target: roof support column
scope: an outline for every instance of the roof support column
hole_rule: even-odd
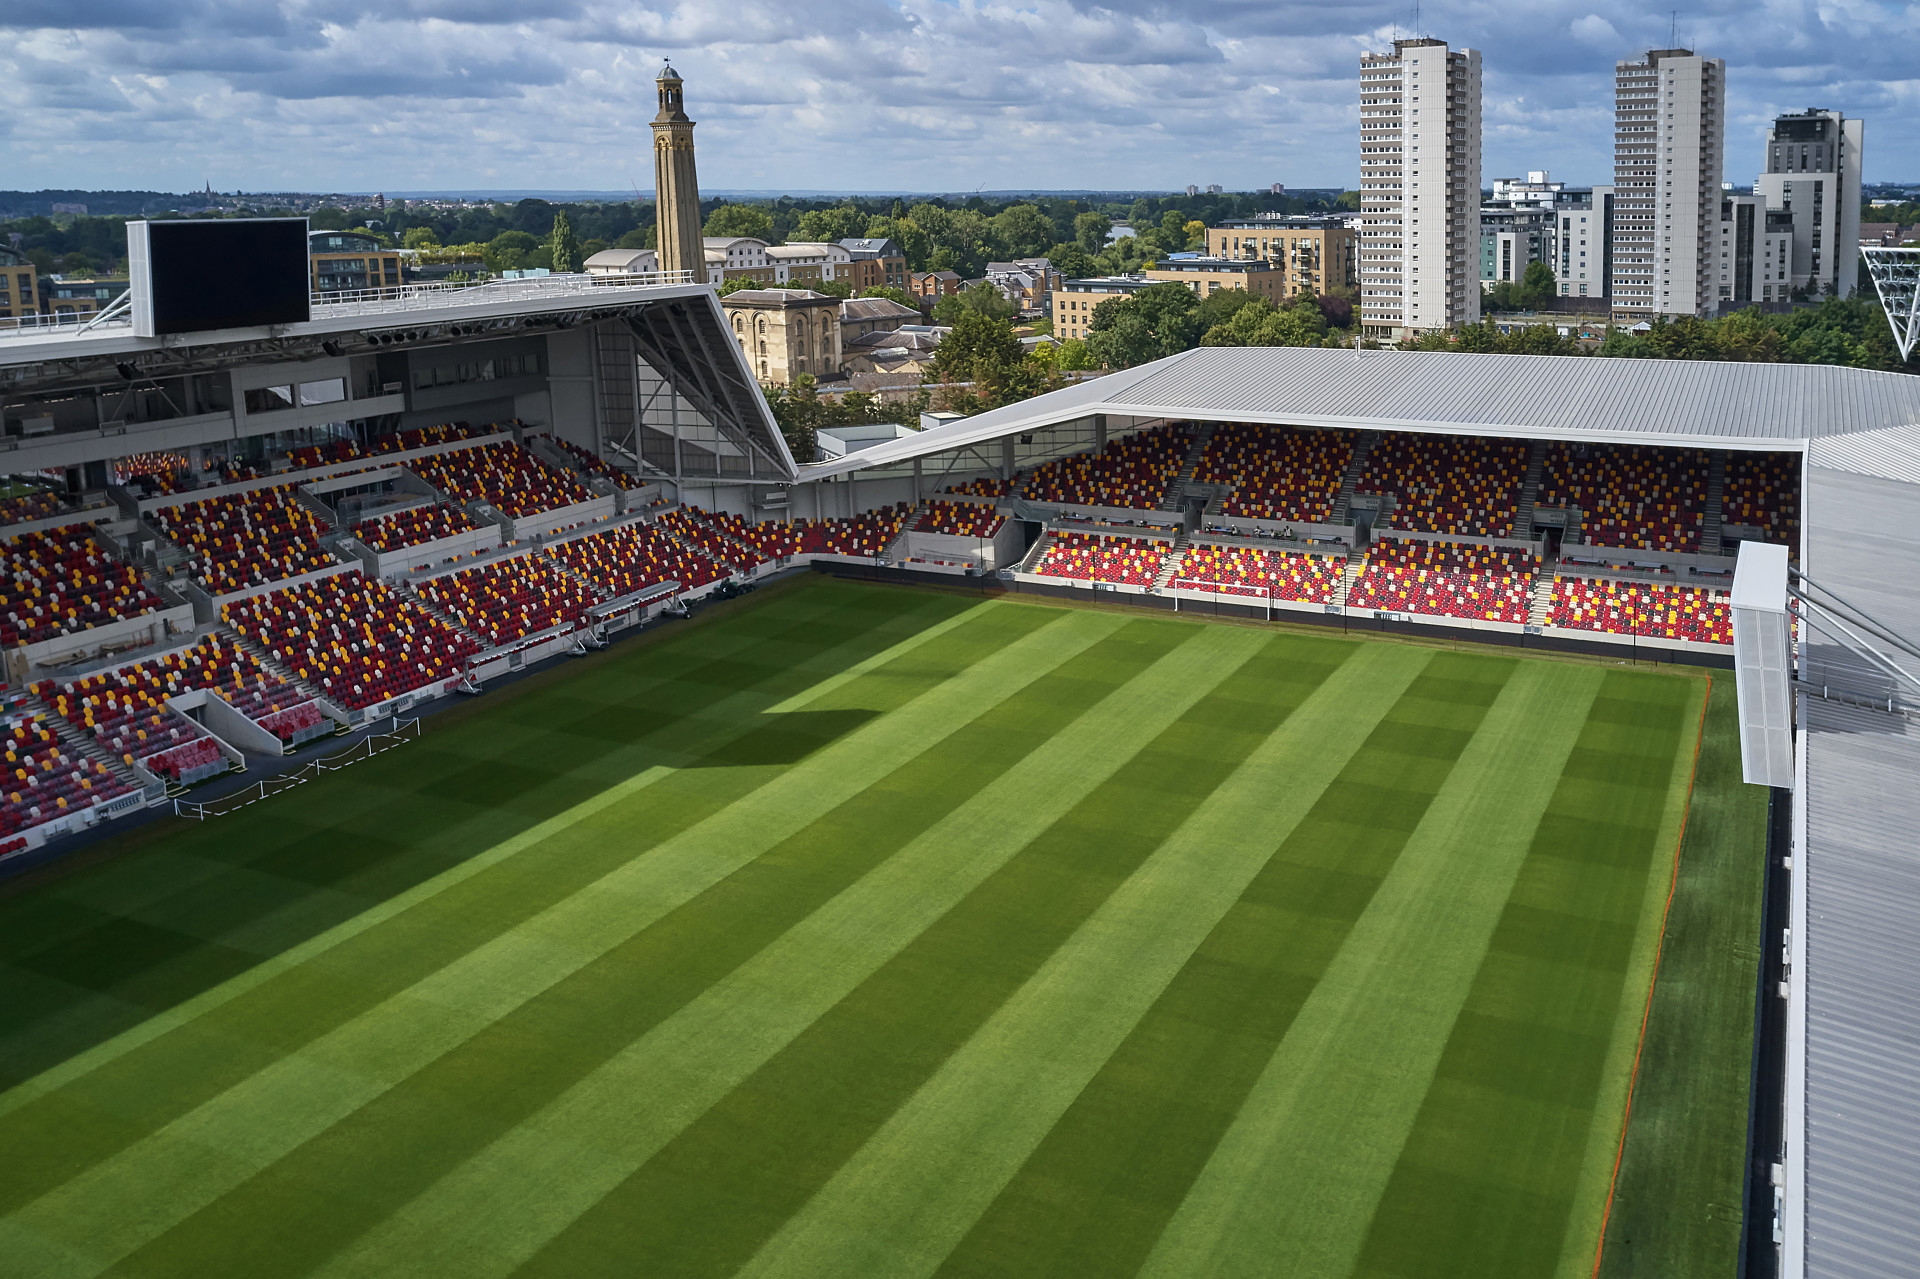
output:
[[[1007,482],[1011,481],[1015,472],[1015,449],[1014,438],[1010,435],[1002,438],[1002,455],[1000,479]]]
[[[1106,414],[1095,414],[1093,420],[1094,424],[1095,444],[1096,450],[1104,449],[1108,439],[1108,423]]]

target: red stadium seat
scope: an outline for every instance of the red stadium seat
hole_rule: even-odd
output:
[[[1532,585],[1541,561],[1538,555],[1517,548],[1382,537],[1371,546],[1348,601],[1348,607],[1389,612],[1404,612],[1523,624],[1529,619]]]

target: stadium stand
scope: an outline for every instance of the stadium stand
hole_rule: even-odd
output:
[[[1700,643],[1732,645],[1731,615],[1727,592],[1716,589],[1663,583],[1556,576],[1548,624],[1552,626],[1630,636],[1687,640]]]
[[[217,692],[230,706],[291,745],[330,730],[332,722],[312,704],[311,694],[284,682],[263,668],[254,656],[225,635],[206,636],[192,648],[114,670],[64,682],[45,681],[33,690],[75,727],[96,737],[103,747],[131,762],[137,760],[177,780],[214,759],[182,762],[201,755],[171,757],[159,767],[148,762],[147,757],[201,736],[193,722],[169,709],[168,697],[193,690]]]
[[[666,581],[678,582],[681,589],[692,589],[727,576],[727,571],[705,556],[686,549],[659,527],[631,523],[551,545],[547,551],[567,568],[589,580],[613,598],[642,593]]]
[[[1055,534],[1034,571],[1039,575],[1142,586],[1154,584],[1173,544],[1145,539],[1065,531]]]
[[[992,477],[984,477],[945,487],[940,491],[947,494],[979,496],[997,498],[1005,496],[1010,492],[1012,485],[1007,481]]]
[[[0,526],[4,526],[52,517],[60,513],[62,505],[58,498],[46,491],[34,491],[0,499]]]
[[[1541,562],[1537,554],[1513,548],[1381,537],[1367,551],[1364,568],[1356,580],[1347,605],[1354,608],[1435,615],[1522,624],[1528,621],[1532,584]]]
[[[1169,584],[1173,587],[1322,604],[1331,603],[1342,579],[1346,561],[1339,557],[1244,546],[1194,545],[1187,549],[1175,576]]]
[[[882,556],[900,533],[910,512],[908,505],[902,504],[866,512],[849,519],[798,519],[789,526],[799,539],[800,553],[831,554],[876,558]]]
[[[1760,528],[1768,541],[1783,542],[1797,554],[1799,522],[1800,475],[1801,459],[1797,454],[1736,452],[1729,453],[1722,507],[1722,523]]]
[[[442,503],[433,503],[358,522],[351,527],[351,535],[374,551],[385,552],[423,544],[480,528],[482,524],[463,508]]]
[[[660,524],[672,535],[694,550],[716,563],[734,569],[744,569],[764,562],[769,558],[750,545],[744,547],[708,525],[712,514],[696,507],[685,506],[665,511],[660,517]]]
[[[9,835],[129,792],[133,788],[93,759],[70,757],[58,736],[44,722],[44,715],[36,714],[8,725],[4,738],[5,774],[0,786],[0,835]]]
[[[635,489],[641,487],[641,482],[636,476],[613,465],[594,453],[543,431],[537,438],[543,439],[570,457],[590,475],[607,479],[623,489]]]
[[[800,546],[799,534],[783,522],[750,523],[733,513],[702,511],[700,517],[731,540],[753,550],[764,560],[775,560],[798,554]]]
[[[541,555],[522,555],[449,574],[418,584],[419,595],[452,616],[465,628],[501,646],[562,626],[578,627],[588,610],[601,599]]]
[[[1195,469],[1196,482],[1230,486],[1222,507],[1224,513],[1234,517],[1324,523],[1330,519],[1352,454],[1353,434],[1341,431],[1301,431],[1246,424],[1223,424],[1214,430]]]
[[[297,500],[292,485],[281,485],[156,509],[151,516],[156,527],[190,556],[188,570],[210,593],[224,594],[332,565],[337,561],[319,544],[324,531],[315,513]]]
[[[1578,506],[1583,511],[1582,538],[1590,544],[1636,549],[1692,552],[1700,550],[1710,464],[1705,451],[1630,445],[1556,442],[1548,448],[1538,505],[1550,507]]]
[[[436,488],[460,501],[484,501],[510,518],[519,518],[590,500],[593,495],[575,476],[556,470],[509,440],[422,458],[410,462],[408,467]]]
[[[121,483],[151,496],[182,491],[187,487],[192,475],[192,463],[185,454],[177,452],[149,452],[131,455],[114,462],[114,472]]]
[[[366,445],[351,439],[335,440],[325,445],[303,447],[291,451],[293,469],[305,469],[461,440],[482,438],[505,429],[501,425],[489,423],[476,427],[464,422],[453,422],[376,436]]]
[[[91,526],[78,524],[10,537],[1,548],[0,577],[0,647],[10,648],[85,630],[105,622],[135,617],[163,608],[165,602],[148,589],[137,568],[114,561],[91,540]]]
[[[357,573],[343,573],[225,605],[223,618],[303,681],[352,710],[363,708],[459,674],[468,658],[478,651],[478,643],[384,586]]]
[[[1403,530],[1488,537],[1510,537],[1514,533],[1518,504],[1526,477],[1528,445],[1525,441],[1388,431],[1373,445],[1355,491],[1393,495],[1392,526]]]
[[[1178,475],[1193,442],[1189,427],[1182,425],[1162,427],[1112,440],[1097,452],[1076,454],[1042,464],[1030,472],[1024,491],[1026,498],[1042,502],[1146,510],[1158,509],[1169,485]]]
[[[994,536],[1004,524],[1004,520],[993,507],[976,504],[930,500],[925,505],[925,509],[913,527],[917,531],[986,539]]]

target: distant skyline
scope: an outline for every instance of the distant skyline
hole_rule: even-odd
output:
[[[555,0],[534,16],[501,0],[180,0],[164,6],[113,0],[14,0],[0,12],[0,152],[10,188],[402,191],[652,191],[648,135],[655,70],[667,54],[686,80],[704,191],[845,193],[998,190],[1177,190],[1216,182],[1228,189],[1351,187],[1357,182],[1357,57],[1412,32],[1411,4],[1225,0],[1182,5],[1121,0],[1099,6],[1068,0],[735,0],[727,6]],[[1765,125],[1778,112],[1828,106],[1866,119],[1866,181],[1920,177],[1920,142],[1904,127],[1920,98],[1912,51],[1920,37],[1920,11],[1874,0],[1776,0],[1763,6],[1718,0],[1679,14],[1678,43],[1728,63],[1727,180],[1745,186],[1761,166]],[[1422,6],[1421,31],[1485,54],[1485,180],[1543,168],[1571,184],[1610,180],[1612,63],[1669,44],[1669,8],[1544,0],[1520,10],[1447,0]]]

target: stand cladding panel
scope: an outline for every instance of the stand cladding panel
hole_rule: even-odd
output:
[[[1794,785],[1791,684],[1792,666],[1787,603],[1788,559],[1786,546],[1754,542],[1741,543],[1731,599],[1743,777],[1750,784],[1790,788]]]

